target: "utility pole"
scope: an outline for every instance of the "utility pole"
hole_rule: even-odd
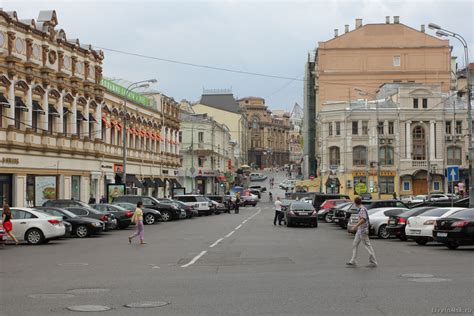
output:
[[[377,191],[378,199],[380,199],[380,187],[381,189],[380,182],[380,173],[381,169],[380,162],[380,147],[379,149],[380,143],[380,137],[384,135],[380,134],[381,130],[379,119],[379,103],[376,96],[375,104],[376,108],[377,132],[377,140],[376,144],[377,144],[376,148],[377,154],[376,153],[377,161]]]

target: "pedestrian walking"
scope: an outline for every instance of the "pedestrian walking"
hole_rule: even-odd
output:
[[[142,202],[138,202],[134,213],[132,217],[132,222],[136,224],[136,230],[134,234],[128,237],[129,242],[130,244],[133,238],[138,236],[140,240],[140,244],[146,244],[144,241],[144,231],[143,216],[143,212],[141,208],[143,207],[143,203]]]
[[[107,203],[107,200],[105,196],[103,194],[100,200],[100,203],[103,204]]]
[[[240,192],[237,192],[236,197],[234,212],[236,214],[240,213],[239,212],[240,200],[241,202],[240,197]]]
[[[278,223],[281,227],[282,217],[282,202],[280,201],[280,197],[277,197],[277,198],[274,204],[275,206],[275,213],[274,220],[273,222],[275,226],[276,224],[276,222],[278,218]]]
[[[17,246],[19,243],[16,237],[12,234],[13,226],[11,220],[13,217],[11,212],[10,207],[8,204],[4,203],[3,207],[2,220],[2,224],[6,234],[13,240],[14,240]]]
[[[88,204],[95,204],[96,203],[96,199],[95,198],[91,193]]]
[[[359,210],[358,215],[358,222],[354,227],[352,231],[356,232],[353,242],[352,257],[349,262],[346,263],[347,266],[351,266],[355,267],[357,264],[356,260],[357,258],[358,247],[361,241],[363,243],[369,254],[369,265],[366,266],[369,267],[374,268],[378,266],[376,259],[374,250],[370,242],[369,237],[369,232],[370,222],[367,210],[362,204],[362,201],[360,197],[356,197],[354,201],[356,205]]]

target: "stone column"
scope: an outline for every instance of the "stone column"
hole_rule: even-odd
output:
[[[435,122],[436,121],[432,120],[430,122],[430,129],[429,148],[429,159],[432,160],[436,159],[435,150]]]
[[[60,93],[60,96],[58,100],[57,109],[59,116],[56,120],[57,122],[56,126],[57,128],[56,132],[61,133],[63,133],[63,119],[64,115],[63,110],[64,112],[64,107],[63,98],[65,93],[64,91]]]
[[[32,126],[32,116],[33,112],[32,99],[32,86],[35,84],[33,83],[29,85],[28,88],[26,99],[26,104],[28,109],[26,122],[25,123],[26,128],[31,128]]]
[[[81,124],[83,124],[83,129],[81,137],[82,139],[82,135],[86,137],[89,137],[89,119],[90,101],[91,101],[90,98],[88,98],[85,106],[84,113],[84,114],[86,121],[82,121]]]
[[[48,130],[48,125],[49,117],[48,113],[49,113],[48,107],[49,101],[49,88],[47,87],[43,90],[45,90],[45,92],[43,96],[43,104],[44,108],[43,109],[45,112],[45,114],[43,118],[43,122],[42,129],[46,131]]]
[[[102,115],[101,117],[102,109],[102,104],[100,103],[98,104],[97,105],[95,115],[96,122],[94,126],[95,126],[94,137],[96,139],[100,139],[102,134]]]
[[[10,84],[8,92],[8,100],[11,108],[7,108],[6,111],[7,121],[6,119],[7,125],[7,126],[11,125],[15,125],[15,119],[14,121],[15,115],[15,96],[14,91],[15,81],[13,78],[10,82]]]
[[[407,121],[406,124],[406,157],[407,159],[411,159],[411,154],[412,150],[411,139],[412,136],[411,131],[411,121]]]
[[[72,135],[76,135],[77,133],[77,96],[74,96],[72,107],[71,122],[69,123],[71,127],[70,132]]]

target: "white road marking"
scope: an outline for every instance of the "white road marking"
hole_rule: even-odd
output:
[[[183,268],[185,268],[189,266],[194,264],[197,260],[207,253],[207,250],[205,250],[203,251],[192,259],[189,263],[186,264],[181,266]]]
[[[242,226],[242,224],[238,225],[235,229],[236,230],[240,229]]]
[[[224,239],[225,238],[221,238],[219,239],[211,245],[208,247],[213,248],[214,247]]]
[[[227,238],[231,236],[231,235],[235,233],[235,229],[234,231],[232,231],[225,236],[225,238]]]

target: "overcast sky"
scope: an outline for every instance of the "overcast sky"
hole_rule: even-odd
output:
[[[20,19],[37,18],[39,10],[56,10],[59,22],[58,27],[64,29],[69,39],[79,38],[81,43],[186,62],[286,77],[302,79],[307,54],[315,49],[318,41],[324,41],[332,38],[335,27],[343,33],[345,23],[353,30],[355,18],[362,18],[364,23],[384,23],[386,15],[400,17],[400,22],[419,30],[421,24],[435,23],[461,34],[469,41],[471,57],[473,61],[474,0],[443,0],[371,1],[367,0],[349,1],[239,1],[235,0],[219,1],[147,1],[141,0],[119,1],[82,1],[0,0],[0,6],[9,11],[16,10]],[[303,105],[303,81],[269,78],[211,70],[146,59],[105,51],[104,74],[109,77],[123,78],[132,81],[154,78],[159,79],[155,88],[176,99],[199,100],[203,89],[231,89],[236,97],[253,96],[265,97],[267,106],[274,109],[283,108],[290,110],[295,102]],[[458,42],[452,41],[455,56],[463,56],[462,48]],[[464,58],[458,58],[459,64],[464,64]]]

